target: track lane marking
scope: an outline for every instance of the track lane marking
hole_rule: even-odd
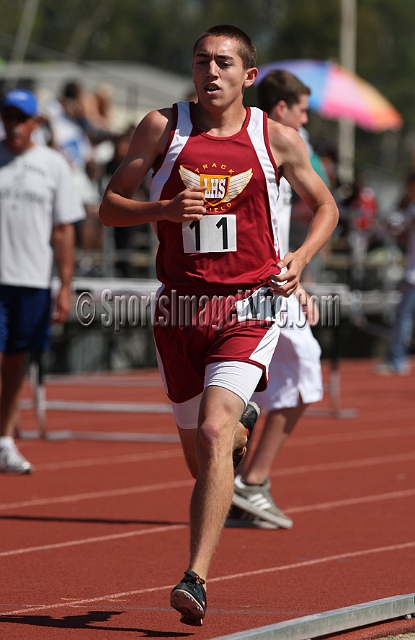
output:
[[[143,535],[145,535],[187,528],[188,525],[181,524],[183,525],[171,525],[160,527],[156,527],[149,529],[143,529],[116,534],[88,538],[32,547],[17,549],[4,552],[0,552],[0,557],[5,557],[19,555],[27,553],[58,549],[86,544],[115,540]]]
[[[374,466],[380,464],[392,464],[392,463],[409,461],[415,459],[415,452],[385,456],[381,456],[344,461],[338,462],[322,463],[310,465],[302,465],[295,467],[289,467],[285,469],[279,469],[271,472],[270,476],[285,476],[312,472],[337,470],[353,468],[360,468],[366,466]]]
[[[157,452],[153,452],[137,454],[128,454],[117,456],[112,456],[97,458],[91,458],[68,461],[36,464],[36,471],[44,471],[66,469],[82,467],[114,464],[152,460],[173,457],[183,457],[182,449],[179,446],[174,448]]]
[[[19,555],[27,553],[49,550],[107,541],[149,534],[150,533],[156,533],[186,528],[189,525],[170,525],[172,526],[158,527],[151,529],[142,529],[133,531],[90,538],[81,539],[33,547],[22,548],[0,552],[0,557]],[[317,510],[323,510],[367,503],[413,496],[415,495],[415,488],[413,489],[400,491],[348,499],[290,508],[285,509],[285,513],[305,513]]]
[[[121,455],[117,456],[110,456],[98,458],[92,458],[46,463],[35,464],[36,471],[45,471],[66,469],[93,466],[117,464],[149,460],[154,460],[171,457],[183,457],[182,448],[177,446],[175,448],[154,452]],[[337,465],[349,465],[354,466],[359,464],[359,460],[353,461],[334,463],[328,463],[321,465],[314,465],[295,467],[292,469],[297,469],[312,470],[320,468],[323,470],[333,468]],[[396,461],[403,461],[415,457],[415,453],[407,453],[403,454],[395,454]],[[393,457],[391,456],[361,459],[361,462],[370,464],[370,460],[381,461]],[[285,475],[290,471],[285,469],[272,472],[272,475],[279,474]],[[307,446],[310,442],[302,443]]]
[[[178,481],[158,484],[97,492],[92,492],[49,498],[42,498],[18,502],[0,504],[0,511],[35,506],[64,503],[90,499],[113,497],[151,491],[188,487],[193,485],[194,480],[190,479],[188,480]],[[392,456],[381,456],[335,463],[325,463],[314,465],[303,465],[275,471],[270,474],[273,476],[283,476],[322,471],[333,470],[335,471],[350,468],[361,468],[365,466],[373,466],[377,464],[391,464],[415,459],[415,452],[411,453],[399,454]],[[170,455],[166,452],[166,458]],[[152,459],[149,453],[149,459]]]
[[[415,494],[415,489],[399,491],[365,496],[360,497],[320,503],[312,505],[309,505],[284,509],[284,512],[289,513],[305,513],[316,510],[327,510],[332,508],[349,506],[381,501],[386,500],[390,500],[414,496]]]
[[[415,547],[415,541],[410,542],[345,553],[304,561],[289,564],[275,567],[270,567],[252,571],[248,571],[209,579],[209,583],[220,582],[226,580],[231,580],[251,577],[262,574],[303,568],[340,560],[362,557],[377,554],[403,550]],[[133,590],[91,598],[86,598],[73,601],[69,604],[68,602],[45,605],[28,606],[26,608],[0,613],[0,617],[8,616],[46,610],[80,606],[109,599],[117,599],[123,597],[172,589],[176,585],[173,584],[156,587]]]
[[[36,471],[50,471],[82,467],[116,464],[119,464],[144,460],[156,460],[160,458],[173,457],[179,457],[183,456],[181,448],[177,446],[173,449],[165,450],[157,452],[152,452],[141,454],[127,454],[118,456],[72,460],[46,463],[39,463],[35,465]],[[403,428],[401,429],[388,429],[377,431],[364,431],[357,433],[334,434],[318,436],[306,436],[289,439],[285,445],[287,447],[301,447],[313,445],[347,442],[385,438],[404,436],[415,436],[414,428]],[[279,473],[286,475],[288,470],[281,470],[272,474]],[[308,467],[303,467],[304,469],[313,470],[317,465],[313,465]],[[329,463],[333,465],[340,463]]]
[[[413,428],[409,427],[395,429],[391,428],[387,429],[361,431],[310,436],[301,436],[288,439],[284,446],[287,447],[294,447],[310,445],[343,442],[351,442],[365,440],[372,440],[386,438],[396,438],[399,436],[415,436],[415,432]],[[407,410],[405,416],[407,419]]]
[[[92,499],[114,497],[129,495],[151,491],[166,490],[191,486],[194,484],[194,479],[188,480],[176,481],[144,486],[140,486],[97,492],[91,492],[80,494],[76,494],[51,498],[35,499],[18,503],[8,503],[0,504],[0,510],[13,509],[34,506],[39,506],[53,504],[57,504]]]

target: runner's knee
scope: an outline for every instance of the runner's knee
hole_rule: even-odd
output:
[[[205,420],[200,426],[198,430],[197,441],[197,451],[198,455],[208,459],[223,455],[227,455],[231,450],[231,439],[226,428],[219,420],[215,421],[211,420]]]

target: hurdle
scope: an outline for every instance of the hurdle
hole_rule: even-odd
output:
[[[63,440],[70,439],[104,441],[135,442],[159,442],[163,443],[180,442],[179,436],[174,434],[106,432],[89,432],[66,430],[48,430],[46,416],[47,410],[80,412],[141,413],[173,414],[171,403],[129,402],[83,402],[59,400],[46,400],[45,377],[43,371],[41,353],[32,354],[29,366],[29,381],[32,394],[32,398],[20,400],[19,405],[20,410],[34,409],[39,427],[37,430],[30,430],[16,429],[16,436],[20,439],[32,439]],[[91,384],[107,386],[121,386],[122,380],[117,381],[94,375],[89,381],[83,376],[69,376],[65,379],[59,380],[59,384],[79,384],[82,378],[82,384]],[[162,386],[161,380],[147,381],[143,379],[139,381],[129,381],[126,386]],[[57,382],[56,378],[52,377],[50,382]]]

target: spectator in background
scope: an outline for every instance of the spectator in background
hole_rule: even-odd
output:
[[[353,285],[363,289],[364,283],[364,272],[366,259],[371,239],[375,231],[375,222],[377,211],[377,203],[375,194],[372,188],[367,185],[365,177],[360,172],[356,176],[352,189],[352,193],[342,202],[341,209],[346,221],[345,228],[351,253],[351,260],[352,264],[351,271]]]
[[[103,187],[105,187],[110,177],[113,175],[120,165],[125,156],[130,144],[132,136],[135,130],[135,125],[130,125],[124,132],[115,137],[113,155],[107,163],[104,170]]]
[[[87,130],[89,126],[89,123],[87,117],[87,108],[86,106],[87,100],[83,86],[79,81],[72,81],[65,84],[62,90],[60,101],[67,117],[76,122],[82,129]]]
[[[86,218],[76,223],[76,243],[83,251],[102,250],[104,246],[104,230],[98,216],[98,210],[101,197],[100,188],[101,174],[94,157],[96,143],[102,140],[102,136],[90,121],[90,104],[92,100],[95,104],[95,97],[85,91],[82,84],[76,80],[63,85],[61,98],[48,103],[47,108],[51,123],[56,148],[63,153],[71,165],[74,183],[85,210]],[[95,267],[90,256],[84,256],[80,263],[80,270],[83,275],[95,274]],[[106,130],[105,137],[111,135]],[[94,106],[94,114],[98,110]]]
[[[325,169],[326,174],[329,180],[331,192],[335,192],[339,186],[337,171],[338,156],[337,151],[331,144],[320,138],[318,138],[313,144],[315,153],[318,155]]]
[[[356,176],[351,195],[342,203],[349,208],[351,215],[351,227],[358,232],[365,232],[373,227],[377,210],[377,205],[375,193],[372,188],[367,185],[365,177],[359,173]]]
[[[298,130],[298,132],[302,138],[305,144],[309,153],[311,164],[315,172],[320,176],[327,186],[331,189],[331,183],[326,171],[325,165],[313,146],[310,144],[309,135],[308,131],[302,125]]]
[[[135,130],[135,126],[131,125],[115,139],[113,156],[105,166],[102,184],[102,190],[104,190],[109,180],[121,164],[128,150],[132,136]],[[113,227],[113,234],[116,251],[125,252],[131,249],[131,244],[134,227],[129,226],[125,227]],[[115,265],[116,271],[116,275],[123,277],[131,277],[131,267],[129,261],[125,256],[121,255],[116,261]],[[148,200],[148,189],[146,183],[140,188],[140,200]]]
[[[91,98],[90,105],[89,120],[93,127],[104,132],[109,132],[111,129],[111,113],[113,89],[108,83],[101,83],[96,88]]]
[[[101,199],[100,185],[101,169],[93,158],[87,161],[84,171],[76,171],[74,174],[74,182],[77,189],[86,213],[86,218],[78,223],[76,223],[77,237],[77,243],[82,250],[86,251],[97,250],[101,251],[104,247],[104,228],[99,218],[99,206]],[[88,260],[81,262],[81,270],[84,275],[91,275],[94,271],[93,265]]]
[[[97,86],[94,92],[87,91],[82,83],[78,81],[72,81],[64,85],[60,101],[67,117],[79,125],[85,132],[94,145],[108,138],[110,132],[111,106],[111,100],[113,92],[112,86],[104,82]]]
[[[65,96],[60,100],[54,99],[48,102],[45,109],[51,125],[55,147],[59,151],[63,153],[72,167],[73,171],[84,171],[86,163],[92,156],[92,145],[90,140],[80,122],[84,120],[84,112],[80,105],[74,97]],[[72,91],[68,94],[72,96]]]
[[[0,108],[6,136],[0,144],[0,223],[2,231],[0,238],[0,352],[1,374],[0,455],[0,472],[22,474],[32,472],[32,466],[17,449],[13,437],[19,393],[23,379],[25,353],[43,351],[48,347],[51,331],[51,299],[50,282],[54,255],[61,283],[55,302],[52,318],[54,322],[64,323],[70,310],[71,300],[70,286],[74,262],[74,229],[72,223],[85,215],[76,194],[69,166],[60,153],[44,145],[34,145],[32,135],[39,125],[39,111],[36,97],[30,91],[16,90],[7,94]]]
[[[386,360],[375,367],[375,373],[382,375],[388,375],[392,374],[405,375],[410,374],[410,365],[408,361],[408,351],[413,333],[415,312],[415,172],[411,172],[407,178],[405,192],[398,206],[398,212],[394,212],[389,221],[389,229],[398,239],[406,254],[406,267],[401,288],[402,296],[397,308],[389,347]]]

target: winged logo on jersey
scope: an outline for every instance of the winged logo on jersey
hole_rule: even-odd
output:
[[[200,186],[205,186],[206,190],[204,194],[204,201],[212,206],[216,206],[222,203],[226,203],[231,201],[243,191],[251,179],[253,174],[252,168],[246,171],[232,176],[228,175],[199,174],[187,169],[182,164],[179,169],[180,177],[187,188],[192,188]]]

